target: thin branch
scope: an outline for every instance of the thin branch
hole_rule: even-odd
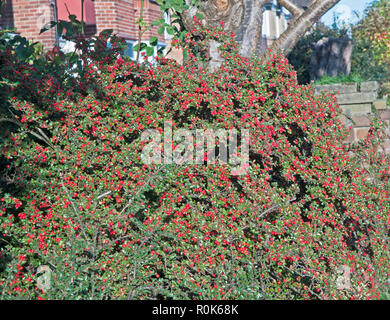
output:
[[[81,0],[81,32],[84,37],[85,32],[84,25],[84,1],[86,0]]]
[[[94,249],[90,243],[85,229],[84,226],[83,222],[82,222],[78,213],[78,211],[69,193],[69,190],[66,188],[64,179],[62,174],[60,174],[61,179],[62,183],[61,186],[62,188],[65,192],[67,197],[70,202],[74,212],[78,221],[84,237],[86,242],[87,242],[89,247],[91,247],[94,251]]]
[[[20,121],[19,123],[17,120],[9,118],[0,118],[0,122],[10,122],[15,124],[20,125]]]
[[[138,196],[145,186],[149,185],[149,184],[156,175],[161,171],[162,167],[162,165],[157,171],[157,172],[150,176],[146,183],[140,188],[138,190],[134,196],[130,199],[126,205],[121,211],[119,214],[120,215],[131,205],[134,199]]]
[[[139,20],[138,31],[138,45],[137,56],[136,60],[138,64],[139,63],[139,59],[141,50],[142,30],[143,14],[144,4],[144,0],[141,0],[140,16]]]

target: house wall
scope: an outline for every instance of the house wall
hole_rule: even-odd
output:
[[[60,20],[68,20],[69,13],[75,15],[77,19],[81,21],[82,12],[81,7],[81,0],[57,0],[57,4],[58,18]],[[93,0],[84,0],[84,20],[86,24],[96,24],[96,20],[95,11]]]
[[[55,42],[55,30],[50,30],[40,34],[41,28],[48,22],[54,19],[54,8],[50,5],[51,1],[49,0],[7,0],[5,8],[4,17],[1,18],[1,27],[14,27],[23,36],[33,41],[39,41],[46,47],[52,47]]]
[[[138,27],[136,22],[139,18],[141,10],[141,0],[85,0],[84,11],[84,19],[87,25],[87,34],[90,35],[100,32],[105,29],[112,29],[120,36],[126,39],[135,40],[138,38]],[[47,50],[51,49],[55,44],[55,33],[54,28],[39,35],[40,29],[48,22],[54,20],[54,8],[51,4],[55,0],[7,0],[0,22],[0,27],[15,27],[20,34],[33,41],[38,41],[42,43]],[[68,15],[68,9],[71,14],[75,14],[78,19],[81,20],[81,0],[57,0],[57,7],[58,19],[67,20]],[[161,18],[161,14],[158,4],[149,0],[145,0],[143,14],[144,20],[148,25],[153,21]],[[160,42],[165,42],[165,35],[158,35],[157,31],[158,27],[153,27],[143,35],[143,41],[148,40],[151,36],[155,36],[159,38]]]
[[[3,5],[2,11],[1,11],[0,28],[12,28],[14,27],[13,16],[13,8],[12,1],[7,0]]]

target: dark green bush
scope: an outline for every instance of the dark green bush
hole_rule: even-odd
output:
[[[2,173],[3,195],[0,200],[0,299],[22,298],[27,299],[153,299],[309,299],[378,298],[380,288],[389,276],[389,161],[376,149],[381,137],[379,124],[373,126],[365,142],[355,147],[352,154],[344,142],[349,133],[338,118],[340,110],[332,96],[314,96],[312,87],[298,85],[295,73],[284,57],[270,53],[268,61],[250,60],[240,57],[230,37],[219,30],[200,29],[199,33],[205,40],[216,39],[222,43],[223,64],[214,74],[202,67],[194,52],[205,55],[204,49],[189,34],[181,44],[190,52],[184,66],[160,57],[154,66],[123,61],[114,50],[107,60],[96,56],[83,56],[82,75],[73,79],[75,85],[64,88],[47,74],[33,87],[35,73],[11,51],[1,52],[0,59],[16,71],[6,75],[16,86],[8,91],[7,118],[15,124],[3,137],[1,149],[4,166]],[[140,157],[146,142],[140,139],[145,129],[164,130],[164,121],[172,121],[174,129],[250,129],[249,169],[244,175],[232,175],[230,164],[146,165]],[[50,286],[43,290],[37,289],[38,271],[43,264],[52,271]],[[351,272],[349,287],[339,288],[343,279],[339,269],[344,266]]]

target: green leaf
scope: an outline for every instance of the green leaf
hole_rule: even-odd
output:
[[[181,31],[178,37],[180,40],[184,41],[185,37],[187,33],[188,32],[184,30],[182,31]]]
[[[183,57],[184,59],[188,58],[188,49],[184,49],[186,50],[183,50]]]
[[[146,49],[147,48],[147,44],[145,43],[141,43],[140,50],[141,48],[141,51]]]
[[[146,52],[147,56],[153,56],[154,54],[154,47],[149,47],[149,45],[146,49]]]
[[[141,51],[145,50],[146,46],[147,47],[146,43],[143,43],[139,44],[141,45],[137,44],[133,47],[133,51],[136,52],[140,50]]]
[[[113,29],[106,29],[102,31],[101,31],[99,35],[105,36],[109,36],[113,33]]]
[[[170,26],[167,26],[166,30],[169,35],[174,35],[175,31],[174,27]]]
[[[78,22],[76,15],[70,14],[69,16],[69,20],[72,22]]]
[[[159,35],[160,33],[160,35],[164,33],[165,29],[165,26],[161,26],[158,30],[159,31],[157,31]]]
[[[158,38],[154,36],[150,38],[149,42],[150,46],[156,46],[158,43]]]
[[[41,34],[46,31],[56,26],[57,24],[57,22],[53,21],[51,21],[47,23],[41,28],[40,33]]]

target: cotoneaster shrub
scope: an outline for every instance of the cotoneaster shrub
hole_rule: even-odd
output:
[[[188,34],[184,43],[176,43],[189,51],[188,58],[183,66],[164,58],[158,58],[157,65],[137,64],[117,58],[103,62],[96,59],[85,60],[80,84],[64,89],[49,81],[43,82],[35,100],[10,92],[8,107],[19,123],[5,136],[1,149],[4,163],[0,221],[0,298],[48,299],[374,299],[389,274],[389,161],[378,150],[378,127],[373,127],[365,142],[351,150],[344,144],[349,132],[338,118],[341,111],[333,96],[314,96],[311,86],[298,86],[295,73],[283,56],[271,53],[265,61],[243,59],[237,52],[232,38],[218,29],[210,30],[200,28],[195,39]],[[141,133],[148,128],[163,131],[165,120],[172,120],[174,129],[250,129],[250,167],[246,175],[232,176],[230,165],[145,165],[141,160],[141,151],[147,142],[141,140]],[[217,38],[225,61],[216,72],[210,73],[198,59],[208,59],[202,44]],[[37,289],[38,267],[46,264],[52,271],[50,286],[45,290]],[[343,266],[350,269],[350,283],[339,273]],[[12,61],[12,53],[2,53],[2,59]],[[340,290],[340,281],[346,285]]]

